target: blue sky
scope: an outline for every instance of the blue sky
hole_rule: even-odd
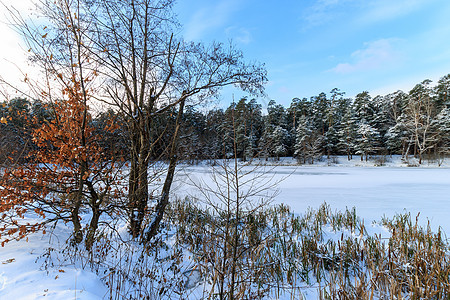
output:
[[[345,92],[347,96],[354,97],[357,93],[367,90],[374,96],[378,94],[383,95],[401,89],[408,92],[415,84],[425,79],[437,80],[450,72],[450,0],[296,0],[258,0],[195,0],[189,1],[183,0],[177,4],[176,11],[183,26],[183,33],[188,40],[209,42],[213,40],[227,42],[231,39],[242,50],[249,61],[255,60],[265,63],[268,71],[269,82],[266,89],[268,99],[260,99],[264,104],[270,99],[287,106],[294,97],[309,97],[323,92],[327,93],[336,87]],[[223,93],[224,102],[228,102],[232,92],[236,98],[246,94],[228,90]]]
[[[310,97],[323,92],[327,93],[336,87],[351,97],[367,89],[373,96],[386,94],[400,89],[407,91],[424,79],[437,80],[450,72],[450,1],[445,0],[259,0],[178,0],[175,9],[183,26],[183,33],[188,40],[208,42],[214,40],[226,43],[231,39],[244,53],[247,60],[266,63],[269,81],[266,88],[267,98],[259,100],[264,105],[271,99],[288,107],[293,97]],[[22,78],[16,67],[24,64],[23,49],[19,48],[20,38],[5,25],[0,22],[3,44],[0,50],[1,76]],[[227,89],[222,94],[222,105],[226,106],[231,100],[233,94],[237,100],[245,94],[236,90]],[[30,0],[1,0],[7,4],[11,4],[25,12],[30,5]],[[0,6],[0,14],[5,14]]]

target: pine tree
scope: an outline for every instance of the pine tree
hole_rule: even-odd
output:
[[[300,117],[296,132],[296,141],[294,146],[295,152],[294,154],[298,162],[303,164],[308,162],[313,164],[315,160],[319,158],[322,152],[323,136],[315,129],[311,120],[304,116]]]
[[[436,96],[435,103],[435,107],[437,111],[439,111],[446,107],[450,107],[450,74],[448,74],[444,76],[438,81],[438,83],[434,89],[434,93]]]
[[[318,129],[320,134],[324,135],[327,129],[328,125],[329,99],[328,101],[327,97],[325,93],[320,93],[318,96],[312,97],[311,101],[313,102],[312,107],[312,118],[314,126]]]
[[[357,135],[356,153],[361,155],[361,162],[364,156],[367,162],[368,156],[373,153],[376,152],[379,141],[380,135],[377,129],[365,122],[361,122],[358,126],[357,132],[358,136]]]
[[[412,125],[409,121],[407,115],[403,113],[398,117],[395,125],[389,128],[385,135],[386,145],[386,149],[391,153],[401,153],[402,157],[403,158],[408,155],[409,147],[413,141],[412,138],[413,130]]]
[[[338,154],[338,149],[339,137],[338,132],[340,131],[339,127],[340,127],[337,123],[333,126],[329,127],[327,132],[325,133],[324,138],[324,145],[328,158],[330,158],[330,155],[334,154]]]
[[[366,91],[363,92],[358,94],[357,94],[354,101],[353,106],[354,110],[359,121],[363,121],[370,124],[372,122],[374,113],[374,108],[371,102],[371,98],[370,94]]]
[[[377,96],[372,100],[373,106],[373,118],[370,125],[377,129],[380,134],[380,148],[385,149],[385,136],[389,129],[396,124],[395,120],[393,118],[391,113],[393,109],[392,106],[391,99],[387,97]]]
[[[289,107],[287,110],[287,123],[290,124],[289,126],[291,130],[295,131],[295,129],[296,129],[301,116],[311,116],[312,114],[311,102],[306,98],[293,98]],[[295,137],[295,132],[294,135]]]
[[[435,129],[437,134],[436,135],[437,140],[436,141],[436,150],[439,157],[443,157],[447,156],[450,152],[450,108],[446,108],[442,109],[433,122],[433,126]]]
[[[342,129],[338,132],[339,140],[338,146],[340,150],[347,155],[348,160],[352,160],[352,155],[355,151],[357,132],[357,122],[356,117],[352,108],[348,107],[347,111],[344,116],[342,120]]]
[[[276,126],[273,131],[271,136],[272,146],[271,148],[274,156],[275,156],[278,161],[281,156],[285,156],[287,154],[288,150],[289,133],[287,130],[280,126]]]
[[[291,142],[291,136],[288,130],[287,119],[286,113],[284,107],[272,100],[268,103],[268,107],[267,109],[268,113],[265,117],[263,139],[262,139],[264,146],[267,150],[266,149],[266,154],[278,158],[288,153]]]
[[[226,148],[225,135],[227,131],[227,122],[224,111],[221,109],[214,109],[208,111],[205,117],[204,139],[204,143],[203,156],[208,159],[224,158],[227,151]]]

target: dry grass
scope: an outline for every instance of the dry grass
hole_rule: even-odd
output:
[[[191,200],[173,202],[164,221],[163,231],[147,250],[135,241],[114,241],[114,234],[100,237],[91,253],[69,250],[65,260],[95,270],[110,289],[107,299],[256,299],[286,297],[293,299],[304,299],[303,295],[307,289],[310,300],[311,290],[315,290],[318,299],[450,299],[450,257],[449,246],[445,234],[439,230],[435,234],[429,227],[423,228],[408,214],[398,215],[391,219],[382,219],[377,226],[381,225],[385,228],[383,236],[379,234],[368,235],[363,223],[357,216],[355,209],[335,213],[325,203],[317,210],[309,210],[300,216],[293,213],[287,206],[281,205],[259,210],[240,218],[237,227],[229,217],[195,206]],[[226,229],[238,229],[238,241]],[[233,247],[237,248],[236,255],[231,255]],[[231,268],[233,258],[235,268]],[[230,280],[234,271],[234,281]],[[48,258],[54,254],[49,252]]]
[[[423,228],[407,214],[398,215],[391,219],[384,219],[379,223],[389,230],[390,236],[386,238],[379,235],[370,236],[366,232],[363,222],[357,217],[355,209],[333,213],[325,203],[316,211],[310,210],[300,217],[293,214],[288,207],[282,205],[256,213],[240,224],[239,288],[243,299],[262,298],[267,295],[276,296],[288,293],[294,298],[299,298],[304,287],[316,287],[319,291],[319,298],[326,299],[450,299],[450,280],[449,246],[444,234],[440,230],[435,234],[429,228]],[[188,202],[181,202],[172,207],[171,221],[178,225],[178,241],[182,244],[187,245],[206,282],[214,282],[213,272],[224,260],[223,227],[223,217],[212,214],[206,210],[200,210]],[[211,296],[217,292],[213,289]]]

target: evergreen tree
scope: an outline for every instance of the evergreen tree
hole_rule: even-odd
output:
[[[391,126],[394,126],[396,121],[400,115],[404,112],[405,107],[407,106],[408,100],[408,95],[399,89],[398,91],[389,94],[383,97],[386,104],[390,109],[391,110],[387,113],[389,114],[389,119],[394,120],[394,124]]]
[[[278,161],[281,156],[282,156],[286,155],[288,151],[289,133],[286,129],[280,126],[275,126],[275,127],[270,138],[272,142],[272,147],[271,147],[273,155],[275,156]]]
[[[301,116],[306,116],[308,117],[312,115],[311,109],[311,102],[306,98],[293,98],[289,107],[287,110],[287,121],[288,125],[294,132],[297,127],[299,120]]]
[[[443,157],[447,156],[450,152],[450,108],[446,108],[442,109],[433,122],[433,126],[436,131],[436,138],[437,136],[436,145],[436,151],[439,157]]]
[[[339,122],[339,107],[341,102],[342,104],[343,97],[342,97],[345,93],[340,91],[338,88],[333,88],[330,93],[331,94],[330,99],[328,102],[327,115],[328,128],[332,127]]]
[[[321,156],[322,150],[323,136],[314,128],[313,123],[310,119],[304,116],[301,116],[297,127],[296,134],[296,141],[294,146],[295,152],[294,154],[298,162],[303,164],[308,162],[313,164],[315,160]]]
[[[263,144],[267,149],[266,154],[278,158],[283,155],[287,155],[290,151],[291,141],[292,139],[290,133],[287,129],[288,127],[287,122],[287,118],[285,110],[282,105],[278,104],[273,100],[268,103],[268,107],[267,109],[268,113],[265,117],[265,125],[263,137]]]
[[[204,150],[203,139],[205,134],[204,130],[206,126],[205,117],[202,113],[198,112],[193,106],[189,105],[190,106],[186,106],[183,117],[183,121],[180,134],[179,151],[181,158],[186,159],[189,163],[193,163],[201,159],[205,158],[203,148]]]
[[[357,94],[354,101],[353,106],[354,110],[359,121],[367,123],[371,123],[373,119],[374,112],[374,108],[371,102],[371,98],[370,94],[366,91],[363,92],[358,94]]]
[[[379,145],[381,149],[385,149],[385,142],[386,144],[385,136],[389,129],[396,124],[395,120],[393,118],[391,113],[393,109],[392,106],[391,99],[387,97],[377,96],[372,100],[373,114],[373,118],[370,125],[377,129],[380,134],[380,145]]]
[[[436,96],[435,103],[435,107],[438,112],[442,110],[443,108],[448,107],[450,106],[450,74],[448,74],[444,76],[438,81],[438,83],[434,89],[434,93]]]
[[[15,98],[7,102],[0,103],[0,128],[1,132],[0,137],[0,164],[7,161],[24,162],[28,153],[32,148],[32,144],[30,132],[33,126],[33,117],[31,113],[31,104],[29,100],[24,98]]]
[[[333,126],[329,127],[327,132],[325,133],[324,138],[324,145],[328,158],[333,154],[338,154],[338,149],[339,137],[338,133],[340,130],[340,125],[336,124]]]
[[[339,139],[338,146],[341,152],[346,153],[348,160],[352,160],[352,154],[354,153],[356,145],[357,129],[357,120],[353,110],[350,105],[342,120],[342,128],[338,133]]]
[[[407,115],[404,113],[398,117],[395,125],[389,128],[385,136],[386,144],[386,148],[389,153],[401,153],[403,159],[408,154],[409,150],[409,146],[411,145],[413,129],[412,130],[412,125],[409,121]]]
[[[320,134],[324,135],[327,129],[328,125],[328,121],[329,101],[325,93],[321,92],[318,96],[314,97],[311,99],[313,103],[312,108],[312,115],[314,126],[318,129]]]
[[[376,152],[379,141],[380,135],[377,129],[373,127],[364,121],[358,124],[357,135],[356,153],[361,155],[361,162],[365,156],[366,161],[368,160],[368,156],[373,153]]]
[[[223,110],[221,109],[214,109],[208,111],[205,117],[204,149],[203,148],[204,157],[209,159],[222,158],[226,156],[223,154],[232,149],[227,149],[227,145],[225,137],[228,131],[228,123]]]
[[[267,111],[268,113],[266,117],[266,123],[275,127],[280,126],[286,129],[287,127],[287,121],[285,109],[281,104],[276,104],[275,100],[270,100],[268,104]]]
[[[260,141],[263,129],[262,106],[256,102],[256,99],[252,99],[247,102],[247,98],[243,97],[237,104],[232,103],[225,113],[227,120],[227,124],[233,124],[234,122],[234,127],[229,125],[226,134],[228,146],[229,149],[234,141],[230,138],[236,135],[237,156],[245,161],[254,157],[258,153]]]
[[[247,135],[246,133],[247,139],[247,144],[248,146],[245,153],[244,153],[247,158],[252,158],[257,155],[260,150],[260,140],[262,135],[264,124],[262,113],[262,106],[256,102],[256,99],[251,99],[247,104],[247,111],[246,120],[248,124],[247,129],[248,127]]]
[[[324,134],[324,144],[325,148],[328,158],[329,158],[331,154],[338,154],[338,146],[339,138],[338,133],[341,128],[342,111],[342,106],[345,102],[344,98],[342,97],[345,93],[334,87],[330,93],[330,100],[326,102],[328,105],[326,113],[327,130]]]

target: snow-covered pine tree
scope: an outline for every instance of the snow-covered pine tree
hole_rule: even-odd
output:
[[[353,108],[357,117],[360,122],[365,121],[365,123],[371,124],[372,121],[374,116],[374,109],[369,92],[365,91],[356,95],[355,99],[353,103]]]
[[[263,137],[264,146],[267,154],[278,159],[288,153],[291,139],[290,133],[287,129],[287,119],[284,107],[272,100],[268,104],[267,111],[268,113],[265,117],[265,125]]]
[[[340,131],[340,124],[336,124],[330,127],[329,127],[324,136],[324,146],[326,153],[327,157],[330,158],[330,155],[339,153],[338,152],[339,136],[338,132]]]
[[[373,110],[373,118],[370,125],[377,129],[380,134],[380,149],[386,149],[385,144],[386,143],[385,136],[389,129],[396,124],[396,122],[391,113],[393,110],[391,101],[390,97],[377,96],[372,100]]]
[[[361,155],[361,162],[365,156],[366,161],[368,160],[368,156],[373,153],[377,151],[377,148],[379,144],[380,135],[377,129],[373,127],[367,123],[363,121],[358,124],[357,135],[356,153]]]
[[[309,163],[313,164],[315,160],[319,159],[322,153],[323,136],[314,128],[313,123],[309,118],[303,116],[300,117],[296,132],[296,141],[294,146],[295,152],[294,154],[298,162],[302,164]]]
[[[284,128],[280,126],[275,126],[275,127],[270,138],[270,139],[272,143],[272,147],[271,147],[273,154],[276,158],[278,161],[280,157],[281,157],[286,155],[288,151],[289,131]]]
[[[311,115],[314,127],[318,130],[321,135],[324,135],[327,129],[328,125],[328,121],[329,101],[325,93],[321,93],[317,96],[315,96],[311,98],[312,106],[312,115]]]
[[[386,148],[389,153],[401,153],[402,157],[403,158],[407,157],[411,143],[415,143],[412,138],[413,134],[413,130],[411,122],[409,122],[407,115],[403,112],[397,119],[395,125],[389,128],[386,134],[385,133]]]
[[[435,151],[439,159],[446,157],[450,152],[450,109],[445,106],[440,112],[433,121],[433,127],[436,132],[436,147]]]
[[[448,74],[440,78],[440,79],[437,84],[434,88],[435,100],[434,100],[436,111],[440,111],[444,108],[450,106],[450,74]]]
[[[301,116],[298,121],[298,125],[296,131],[296,141],[294,145],[294,150],[295,150],[294,154],[298,162],[304,164],[307,162],[307,158],[309,158],[309,144],[308,139],[312,136],[313,130],[309,120],[305,116]]]
[[[351,160],[355,149],[357,133],[357,120],[354,112],[351,106],[349,106],[341,122],[341,128],[338,134],[339,139],[338,146],[339,150],[347,155],[348,160]]]

